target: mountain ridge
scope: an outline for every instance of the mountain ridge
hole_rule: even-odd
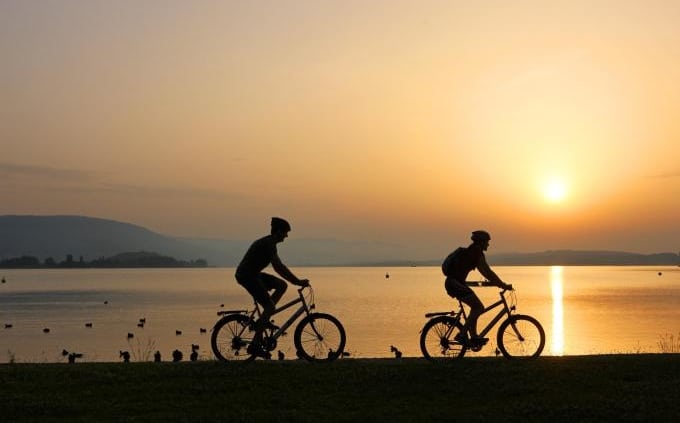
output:
[[[70,254],[76,257],[83,256],[89,260],[112,256],[129,251],[149,251],[186,260],[204,259],[212,266],[236,266],[252,241],[192,238],[177,238],[160,234],[135,224],[94,217],[66,215],[41,216],[33,215],[2,215],[0,219],[0,259],[24,256],[36,256],[42,261],[49,257],[59,260]],[[398,246],[371,241],[347,241],[332,239],[291,239],[285,243],[285,261],[291,265],[300,266],[400,266],[439,265],[444,257],[428,260],[408,260]],[[487,255],[490,265],[680,265],[680,255],[673,253],[642,254],[616,251],[555,249],[541,252],[525,253],[495,253]]]

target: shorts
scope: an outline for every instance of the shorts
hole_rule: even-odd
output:
[[[483,305],[481,301],[470,287],[452,277],[446,277],[445,286],[447,292],[451,297],[455,298],[468,305],[475,310],[483,310]]]
[[[463,283],[459,282],[459,281],[452,277],[447,277],[445,283],[445,288],[448,294],[453,298],[462,299],[471,295],[475,295],[471,288]]]
[[[257,302],[263,306],[267,305],[274,306],[274,304],[269,293],[270,290],[283,289],[284,291],[287,287],[287,283],[283,280],[275,276],[263,272],[253,276],[236,275],[237,282],[247,290]]]

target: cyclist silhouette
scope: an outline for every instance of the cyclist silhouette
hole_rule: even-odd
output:
[[[246,289],[263,308],[261,318],[255,323],[255,332],[252,343],[248,347],[248,353],[265,358],[270,358],[270,353],[262,347],[262,334],[267,325],[271,325],[270,318],[274,311],[277,303],[283,296],[287,288],[286,281],[299,286],[305,286],[310,282],[306,279],[300,279],[291,272],[282,262],[278,255],[277,244],[284,241],[291,229],[290,224],[284,219],[274,216],[271,220],[271,230],[270,234],[255,241],[249,248],[237,268],[235,274],[236,281]],[[285,281],[273,275],[263,272],[266,267],[271,264],[273,268]],[[271,297],[268,293],[274,291]]]
[[[446,276],[445,288],[449,296],[458,299],[470,307],[470,312],[463,332],[458,335],[462,338],[456,340],[475,346],[483,346],[489,339],[479,337],[477,330],[477,320],[484,310],[484,305],[470,287],[465,284],[469,272],[476,269],[493,285],[506,289],[511,289],[511,285],[504,283],[490,268],[486,261],[484,253],[488,248],[491,237],[489,233],[483,230],[473,231],[470,239],[474,242],[466,248],[458,248],[447,257],[442,266],[442,270]],[[466,338],[466,331],[470,336],[469,342]]]

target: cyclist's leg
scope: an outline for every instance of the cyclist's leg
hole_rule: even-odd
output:
[[[479,317],[482,313],[484,309],[483,303],[481,301],[477,296],[470,288],[466,286],[470,292],[467,295],[460,297],[460,301],[466,304],[470,307],[470,310],[466,324],[468,332],[470,333],[471,338],[478,338],[479,336],[477,332],[477,322]]]
[[[237,281],[252,295],[252,296],[256,302],[262,306],[262,313],[260,318],[255,324],[255,333],[253,337],[253,344],[261,344],[263,332],[265,328],[266,322],[268,322],[275,309],[275,305],[272,300],[265,285],[259,276]]]
[[[278,304],[279,301],[283,296],[287,289],[288,285],[285,281],[275,276],[262,272],[264,273],[260,273],[260,280],[263,284],[267,291],[274,291],[270,297],[274,305]]]
[[[478,337],[477,330],[477,321],[484,309],[483,305],[471,288],[452,277],[446,277],[445,287],[447,292],[451,297],[456,298],[470,307],[470,312],[465,323],[465,330],[469,333],[472,338]]]

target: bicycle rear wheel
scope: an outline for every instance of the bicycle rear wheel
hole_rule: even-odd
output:
[[[302,319],[296,328],[294,335],[294,343],[299,357],[311,361],[332,361],[338,358],[344,350],[346,339],[345,331],[341,323],[332,315],[321,313],[312,313]]]
[[[462,358],[468,348],[465,345],[455,340],[456,335],[463,332],[463,325],[452,316],[439,316],[429,320],[424,326],[421,332],[420,341],[421,352],[426,359],[431,360],[458,358]]]
[[[211,339],[211,346],[214,354],[217,359],[223,361],[247,361],[252,360],[256,357],[250,355],[247,351],[247,347],[251,343],[254,333],[249,326],[250,318],[241,314],[232,314],[224,317],[217,322],[212,330]]]
[[[541,325],[535,318],[525,315],[514,315],[507,319],[500,325],[497,336],[497,341],[498,347],[502,354],[507,358],[530,357],[536,357],[540,355],[545,345],[545,332]]]

